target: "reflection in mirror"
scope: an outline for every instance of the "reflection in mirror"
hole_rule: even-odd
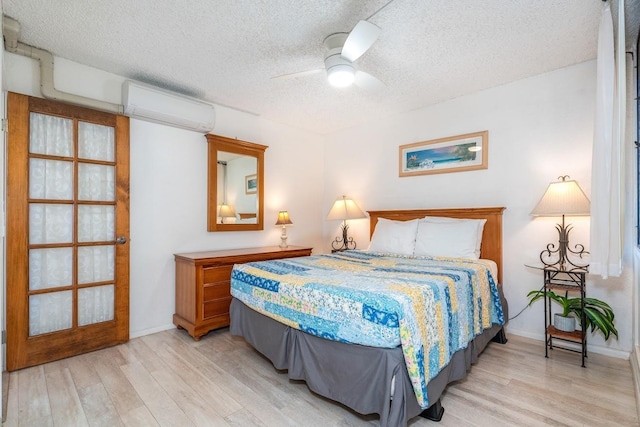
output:
[[[217,231],[263,230],[263,203],[264,151],[269,147],[252,143],[209,134],[207,138],[209,145],[208,204],[208,231]]]
[[[237,224],[241,223],[256,224],[258,215],[257,172],[257,158],[218,150],[218,197],[217,201],[218,207],[218,215],[217,220],[218,224]]]

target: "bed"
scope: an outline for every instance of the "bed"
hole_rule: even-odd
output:
[[[479,314],[467,329],[474,330],[467,342],[457,335],[454,341],[456,345],[447,344],[448,353],[440,348],[427,347],[428,361],[424,363],[425,367],[418,376],[411,356],[415,353],[412,347],[404,344],[417,336],[418,341],[425,333],[400,326],[401,345],[395,345],[392,341],[366,345],[368,339],[357,331],[346,335],[349,339],[333,335],[333,330],[317,328],[306,328],[280,313],[271,313],[261,310],[262,306],[243,294],[257,279],[251,275],[255,269],[269,272],[264,278],[260,278],[259,292],[269,294],[273,283],[277,284],[282,270],[306,270],[312,263],[327,265],[343,261],[351,263],[348,268],[359,274],[374,274],[370,279],[373,286],[382,263],[388,263],[387,254],[357,251],[312,257],[303,261],[278,261],[274,264],[236,266],[232,275],[231,333],[240,336],[271,361],[276,369],[287,371],[290,379],[304,380],[311,391],[343,404],[361,414],[379,414],[381,426],[404,426],[412,418],[419,415],[438,421],[444,413],[439,399],[447,384],[465,377],[467,371],[490,341],[506,342],[503,325],[508,316],[506,303],[501,291],[502,269],[502,212],[504,208],[486,208],[369,211],[371,236],[374,238],[378,222],[405,225],[426,217],[483,220],[479,258],[490,262],[463,261],[463,274],[451,273],[453,260],[430,260],[426,275],[432,274],[431,269],[446,268],[446,277],[466,277],[469,270],[487,271],[487,289],[492,289],[493,309],[486,308],[491,305],[483,301],[475,311],[488,310],[491,314]],[[388,269],[402,268],[405,276],[413,276],[412,263],[417,262],[411,256],[393,255],[393,263]],[[382,327],[372,336],[376,339],[393,337]],[[333,278],[329,272],[330,278],[314,278],[319,283]],[[444,363],[437,357],[446,352]],[[435,261],[442,261],[446,266],[434,265]],[[372,246],[380,240],[372,239]],[[466,316],[456,314],[456,319]],[[450,297],[447,290],[447,305]],[[452,322],[450,314],[447,322]]]

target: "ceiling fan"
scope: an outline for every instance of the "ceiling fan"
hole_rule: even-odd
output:
[[[382,30],[377,26],[365,20],[360,20],[350,33],[334,33],[325,38],[324,43],[326,50],[324,57],[324,62],[328,80],[331,85],[337,87],[347,87],[354,83],[361,88],[374,91],[384,88],[385,84],[370,74],[360,70],[355,66],[355,61],[363,55],[377,40]],[[323,71],[321,68],[307,71],[293,73],[274,77],[279,78],[298,77]]]

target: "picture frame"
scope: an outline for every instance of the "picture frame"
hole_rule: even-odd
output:
[[[257,194],[258,183],[257,174],[252,174],[250,175],[246,175],[245,178],[245,194],[249,195],[250,194]]]
[[[479,170],[488,168],[488,130],[471,133],[403,145],[399,146],[399,177]]]

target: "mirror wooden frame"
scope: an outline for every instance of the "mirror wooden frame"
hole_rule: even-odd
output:
[[[206,135],[208,146],[208,188],[207,217],[207,229],[212,232],[223,231],[239,231],[264,230],[264,153],[268,146],[258,144],[211,134]],[[257,188],[258,204],[257,222],[254,224],[221,224],[217,223],[217,187],[218,175],[217,171],[218,161],[218,153],[220,151],[255,157],[257,161],[257,168],[256,173],[259,183]]]

